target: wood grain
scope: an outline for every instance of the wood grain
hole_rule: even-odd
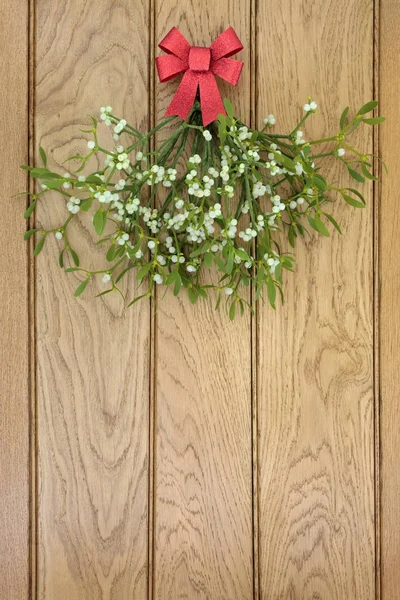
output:
[[[1,140],[0,167],[2,178],[0,234],[3,242],[0,257],[0,272],[2,283],[2,302],[0,314],[0,327],[1,331],[0,354],[1,376],[0,397],[0,598],[24,600],[28,598],[29,588],[29,353],[28,288],[28,247],[22,238],[26,227],[23,219],[24,199],[10,197],[27,189],[28,181],[23,171],[19,170],[19,165],[27,163],[28,151],[28,7],[26,3],[19,2],[12,11],[4,2],[0,7],[0,74],[3,87],[0,97],[0,128]]]
[[[260,590],[262,599],[375,599],[374,495],[373,299],[372,204],[371,186],[365,185],[367,209],[357,211],[338,201],[333,212],[343,231],[343,238],[334,232],[328,241],[312,233],[310,241],[298,241],[296,249],[297,263],[296,274],[287,278],[285,306],[274,311],[260,306],[258,325],[258,377],[260,528]],[[257,38],[257,119],[272,111],[277,117],[277,130],[291,130],[302,113],[302,106],[310,93],[318,103],[321,114],[313,119],[313,125],[304,129],[304,135],[336,133],[342,107],[350,104],[353,110],[372,98],[373,4],[356,0],[296,2],[263,1],[259,3]],[[372,147],[371,132],[364,129],[357,136],[357,143],[370,152]],[[347,185],[351,182],[337,171],[330,173],[333,177]]]
[[[248,315],[232,324],[224,313],[214,310],[213,299],[192,306],[186,297],[175,298],[169,293],[159,303],[157,318],[156,382],[155,529],[154,581],[154,599],[180,599],[247,600],[252,598],[252,523],[250,321]],[[246,64],[238,89],[222,86],[223,92],[232,99],[237,112],[248,118],[250,105],[250,3],[229,2],[215,3],[210,0],[195,4],[186,0],[177,4],[171,0],[156,3],[155,42],[159,41],[174,24],[195,45],[209,45],[229,24],[234,26],[246,49],[240,56]],[[160,119],[177,86],[177,82],[156,86],[156,111]]]
[[[147,595],[147,578],[149,343],[149,305],[143,302],[124,312],[122,300],[114,295],[94,300],[94,295],[104,289],[101,282],[91,284],[86,294],[78,300],[72,296],[79,277],[64,275],[57,263],[58,243],[52,238],[38,259],[37,308],[38,364],[38,597],[49,599],[144,599]],[[49,150],[50,166],[65,170],[61,163],[69,156],[85,149],[87,138],[78,131],[86,123],[85,114],[97,114],[101,105],[111,104],[116,114],[123,115],[144,130],[148,128],[148,5],[146,0],[133,2],[111,1],[94,3],[84,0],[55,3],[37,0],[36,140]],[[95,251],[89,217],[85,214],[71,231],[71,241],[84,263],[103,265],[102,251]],[[44,226],[61,222],[66,208],[54,198],[40,205],[39,220]],[[135,282],[133,274],[129,281],[131,288]]]
[[[380,297],[380,317],[379,321],[381,413],[380,417],[381,433],[381,551],[382,569],[381,574],[382,600],[394,600],[399,597],[400,581],[400,527],[400,472],[399,468],[400,440],[399,432],[400,428],[398,383],[400,330],[398,318],[400,307],[400,268],[396,259],[400,222],[400,216],[398,204],[398,187],[400,183],[400,173],[397,156],[398,137],[400,133],[399,123],[400,65],[400,42],[399,38],[400,18],[400,4],[394,0],[380,0],[380,96],[381,112],[388,120],[382,127],[379,147],[390,172],[386,176],[384,172],[380,187],[379,206],[380,219],[379,224],[380,254],[379,275]]]

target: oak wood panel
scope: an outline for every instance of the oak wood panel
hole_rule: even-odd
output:
[[[248,315],[232,324],[223,311],[215,311],[212,298],[192,306],[186,297],[175,298],[169,293],[158,304],[156,339],[156,413],[154,598],[174,600],[178,598],[246,600],[252,598],[252,526],[250,320]],[[155,26],[155,43],[159,42],[173,25],[177,26],[193,45],[209,45],[229,24],[234,27],[246,49],[237,57],[246,62],[238,88],[221,85],[222,93],[231,97],[237,113],[248,117],[250,105],[250,3],[235,1],[220,3],[164,0],[156,3]],[[160,120],[177,86],[177,82],[156,85],[156,114]]]
[[[400,583],[400,471],[399,466],[400,444],[400,419],[398,382],[400,330],[399,322],[400,302],[400,269],[397,258],[397,251],[400,223],[400,216],[398,200],[398,191],[400,183],[400,173],[397,156],[398,142],[400,131],[399,123],[400,67],[400,4],[395,0],[380,0],[380,59],[379,63],[381,112],[387,117],[387,122],[382,126],[380,138],[380,150],[389,170],[388,176],[383,172],[380,186],[379,207],[380,220],[379,224],[380,254],[379,274],[380,286],[380,320],[379,324],[380,358],[380,381],[381,469],[381,553],[382,567],[381,572],[382,600],[394,600],[399,597]]]
[[[79,277],[64,275],[57,265],[58,243],[51,238],[37,261],[38,417],[38,597],[49,599],[144,599],[147,595],[147,578],[149,343],[149,305],[144,301],[125,312],[120,297],[111,295],[95,300],[93,296],[104,288],[101,282],[91,284],[81,299],[72,297]],[[62,163],[68,156],[85,151],[87,138],[77,130],[89,122],[84,115],[97,113],[101,105],[111,104],[116,114],[124,116],[140,128],[148,128],[148,2],[139,0],[134,2],[73,0],[57,3],[37,0],[36,140],[49,150],[50,167],[65,169]],[[71,230],[71,242],[86,265],[104,265],[102,251],[95,251],[92,226],[85,214]],[[58,199],[42,203],[38,219],[45,226],[63,221],[65,209]],[[127,283],[132,287],[136,283],[133,274]]]
[[[367,208],[357,212],[339,200],[332,211],[343,229],[343,238],[334,232],[328,241],[313,233],[309,241],[298,240],[296,247],[297,265],[295,275],[286,277],[286,304],[275,312],[259,306],[258,340],[259,489],[260,590],[262,599],[375,599],[374,494],[373,300],[373,243],[371,186],[365,185]],[[328,135],[337,131],[341,109],[350,104],[353,110],[373,97],[373,3],[355,0],[284,2],[262,0],[258,4],[257,27],[257,119],[272,111],[277,117],[277,130],[291,130],[302,113],[302,106],[310,93],[318,103],[321,112],[303,129],[306,134]],[[371,152],[371,132],[364,129],[357,136],[357,142]],[[344,185],[351,184],[341,171],[333,174]]]
[[[0,597],[23,600],[28,597],[29,587],[29,365],[28,276],[28,248],[23,239],[25,224],[23,219],[24,201],[22,197],[12,199],[11,196],[27,189],[27,176],[18,168],[28,160],[28,5],[20,1],[11,12],[6,2],[0,5],[0,74],[3,84],[0,96],[0,127],[1,139],[0,168],[2,173],[0,234],[3,241],[0,257],[0,273],[2,282],[2,301],[0,313],[1,340],[0,345],[0,530]]]

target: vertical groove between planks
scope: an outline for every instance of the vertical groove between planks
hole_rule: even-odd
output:
[[[388,119],[379,130],[379,151],[388,168],[388,174],[382,169],[382,180],[380,185],[378,221],[379,241],[379,280],[378,284],[379,294],[379,343],[380,441],[380,496],[379,500],[380,522],[380,545],[381,551],[380,578],[381,598],[385,600],[397,599],[399,595],[400,577],[399,565],[400,549],[400,530],[398,525],[400,516],[399,494],[400,490],[400,472],[398,468],[400,414],[398,408],[398,398],[399,346],[400,332],[398,315],[400,310],[400,271],[397,253],[400,222],[400,215],[397,195],[400,182],[400,172],[397,155],[399,128],[398,110],[400,90],[400,40],[398,35],[400,24],[400,6],[397,0],[380,0],[379,57],[379,79],[380,113]]]
[[[374,388],[374,442],[375,518],[375,592],[376,600],[381,600],[381,575],[380,570],[381,566],[380,523],[380,390],[379,331],[380,324],[379,313],[380,308],[379,285],[380,242],[379,219],[380,194],[381,188],[380,182],[373,182],[373,189],[373,366]],[[380,0],[374,0],[373,55],[373,98],[380,100],[379,73]],[[373,151],[375,155],[380,155],[380,136],[375,127],[373,133]],[[374,159],[374,175],[380,178],[382,171],[379,161]]]
[[[149,392],[149,486],[148,511],[148,599],[152,600],[154,596],[155,551],[155,462],[156,440],[155,426],[156,412],[156,351],[156,344],[157,340],[156,335],[157,326],[156,305],[154,300],[150,297],[150,312],[149,316],[150,338]],[[155,73],[154,62],[156,42],[155,37],[155,0],[149,0],[149,89],[149,120],[148,118],[149,130],[155,126]],[[154,139],[150,139],[150,150],[154,151]]]
[[[251,433],[252,453],[252,493],[253,543],[253,596],[254,600],[258,600],[260,592],[259,579],[259,476],[258,453],[258,433],[259,429],[258,416],[258,402],[257,383],[258,379],[257,346],[258,342],[257,327],[257,304],[254,299],[254,288],[251,284],[250,291],[250,301],[254,312],[250,316],[250,342],[251,346],[250,350],[251,372],[251,410],[252,414],[251,425],[252,429]],[[250,37],[251,41],[250,52],[250,127],[257,127],[257,104],[256,100],[257,94],[257,57],[256,53],[257,43],[257,16],[258,0],[251,0],[250,17]],[[253,240],[253,252],[255,248],[255,243]]]
[[[32,600],[37,598],[37,553],[38,549],[37,524],[37,495],[38,491],[37,484],[37,456],[38,450],[37,427],[37,400],[36,391],[37,387],[36,374],[37,355],[36,340],[36,263],[33,256],[34,240],[32,236],[27,245],[28,261],[27,277],[28,281],[28,338],[29,370],[29,387],[28,391],[29,405],[29,445],[30,449],[29,456],[30,463],[29,468],[29,496],[30,508],[29,515],[30,519],[29,534],[30,595]],[[35,148],[35,131],[34,126],[35,104],[35,63],[36,37],[35,33],[36,19],[35,0],[28,0],[28,140],[28,164],[34,164]],[[34,180],[28,175],[28,189],[32,192],[34,188]],[[29,229],[35,227],[35,214],[33,213],[28,224]]]

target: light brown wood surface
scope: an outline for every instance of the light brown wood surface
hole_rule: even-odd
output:
[[[380,417],[381,471],[381,574],[382,600],[391,600],[399,597],[400,591],[400,470],[399,466],[400,446],[399,372],[400,342],[400,328],[399,324],[400,302],[400,269],[397,253],[400,222],[400,214],[398,202],[398,193],[400,182],[400,171],[397,156],[399,134],[400,62],[400,4],[395,0],[381,0],[379,80],[379,92],[382,113],[388,117],[381,132],[379,146],[390,173],[383,178],[379,197],[379,263],[377,271],[380,293],[380,310],[379,329],[380,355],[379,359],[380,373],[381,413]]]
[[[52,2],[38,0],[1,7],[0,36],[3,91],[0,95],[1,165],[3,175],[0,267],[3,283],[0,349],[1,377],[0,440],[0,600],[181,600],[397,600],[400,596],[400,479],[398,466],[400,418],[396,380],[399,357],[399,271],[395,240],[399,223],[397,146],[400,87],[399,8],[397,0],[226,1],[118,0]],[[27,161],[29,122],[35,148],[45,146],[51,168],[68,170],[65,158],[86,148],[87,137],[79,131],[105,103],[144,131],[161,118],[179,82],[157,83],[153,60],[161,52],[156,45],[175,24],[193,45],[207,45],[232,24],[246,48],[236,56],[246,63],[237,89],[220,82],[221,93],[230,97],[237,113],[256,126],[270,111],[277,116],[277,130],[293,128],[310,93],[319,105],[318,113],[303,130],[305,136],[335,134],[342,108],[349,104],[353,111],[379,93],[382,113],[389,119],[379,135],[361,126],[355,135],[358,147],[379,149],[390,168],[381,185],[364,185],[367,207],[358,211],[338,201],[332,212],[344,231],[325,240],[316,234],[296,243],[297,271],[286,276],[286,303],[275,311],[259,304],[254,318],[247,314],[231,323],[223,311],[215,312],[213,299],[192,306],[185,296],[158,298],[157,309],[144,301],[125,311],[118,296],[92,297],[104,289],[102,281],[92,282],[80,299],[72,297],[81,275],[65,275],[58,265],[59,241],[50,238],[34,264],[23,238],[25,200],[8,198],[29,185],[18,166]],[[96,250],[87,214],[70,231],[70,240],[86,265],[103,265],[102,250]],[[41,203],[36,222],[45,226],[62,222],[66,211],[55,197]],[[345,185],[355,182],[327,163],[333,178]],[[134,273],[125,285],[135,286]]]
[[[149,305],[144,302],[124,312],[122,300],[114,295],[98,299],[92,297],[105,288],[101,282],[91,284],[87,294],[77,301],[72,295],[80,277],[64,275],[57,264],[58,242],[52,238],[37,263],[38,442],[38,597],[74,600],[85,598],[145,598],[147,593],[147,575],[149,347]],[[67,3],[50,3],[37,1],[37,40],[35,138],[49,150],[51,167],[65,169],[62,163],[67,157],[85,149],[88,137],[78,131],[89,122],[86,114],[97,113],[102,105],[111,104],[116,115],[123,115],[144,130],[148,128],[148,6],[146,2],[103,2],[95,4],[84,0],[74,0]],[[71,233],[71,242],[85,264],[90,260],[100,268],[104,263],[100,249],[95,253],[91,226],[86,215]],[[65,209],[62,202],[48,200],[39,208],[40,223],[62,222]]]
[[[374,504],[373,290],[372,219],[372,185],[365,184],[364,189],[368,208],[356,211],[339,200],[332,211],[343,232],[343,237],[334,232],[328,241],[317,234],[296,243],[297,267],[293,277],[287,276],[286,305],[275,313],[259,305],[258,340],[259,493],[260,590],[262,599],[300,598],[373,599],[375,595]],[[258,89],[257,119],[272,111],[277,117],[280,129],[291,130],[301,117],[302,107],[311,93],[321,112],[303,128],[305,140],[312,134],[315,139],[337,133],[341,111],[346,105],[356,110],[373,96],[373,3],[343,0],[332,2],[261,2],[257,33]],[[372,148],[372,130],[364,127],[356,137],[358,145],[370,152]],[[353,186],[348,176],[338,170],[330,175],[343,185]],[[264,43],[269,31],[274,31],[275,44]]]
[[[29,587],[29,403],[28,254],[28,247],[23,238],[26,227],[23,217],[25,201],[24,197],[10,198],[15,194],[28,189],[28,178],[19,166],[28,162],[28,6],[21,1],[12,12],[4,2],[0,6],[0,75],[3,89],[0,95],[0,170],[2,177],[0,200],[2,216],[0,222],[0,233],[2,244],[0,255],[0,272],[2,291],[0,314],[0,554],[0,599],[27,598]]]
[[[187,297],[175,299],[171,293],[160,301],[156,324],[156,417],[154,557],[154,598],[173,600],[177,598],[246,600],[252,598],[252,491],[250,337],[249,315],[234,323],[230,322],[226,314],[214,310],[215,298],[192,306]],[[239,89],[224,87],[238,113],[248,118],[250,105],[250,5],[237,2],[216,3],[211,0],[197,4],[187,3],[187,11],[171,0],[155,3],[155,39],[160,41],[173,25],[177,26],[192,44],[207,46],[232,23],[246,50],[236,56],[246,62]],[[158,118],[162,116],[177,86],[164,84],[156,86],[156,107]]]

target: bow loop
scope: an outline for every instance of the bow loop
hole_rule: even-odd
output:
[[[239,79],[244,63],[241,61],[235,60],[228,58],[221,58],[213,64],[213,72],[220,77],[233,85],[236,85]]]
[[[228,57],[233,55],[237,53],[243,49],[243,46],[241,42],[233,28],[230,27],[222,33],[211,45],[210,47],[212,55],[214,61],[218,60],[223,57]]]
[[[159,77],[161,82],[166,82],[174,78],[187,70],[187,64],[178,57],[170,54],[156,57],[156,64]]]
[[[185,62],[187,62],[189,54],[190,48],[190,44],[179,30],[174,26],[166,35],[163,39],[159,44],[160,49],[161,49],[169,54],[173,54],[178,57]]]
[[[167,81],[184,72],[182,80],[175,95],[167,109],[166,116],[177,115],[184,119],[186,119],[195,100],[198,88],[200,91],[200,101],[204,126],[217,119],[220,113],[226,114],[215,78],[215,74],[234,85],[238,82],[244,62],[230,59],[229,57],[243,49],[241,42],[232,27],[223,32],[208,48],[204,47],[191,46],[187,40],[177,28],[173,27],[160,43],[159,47],[168,54],[156,58],[156,65],[161,83]]]

